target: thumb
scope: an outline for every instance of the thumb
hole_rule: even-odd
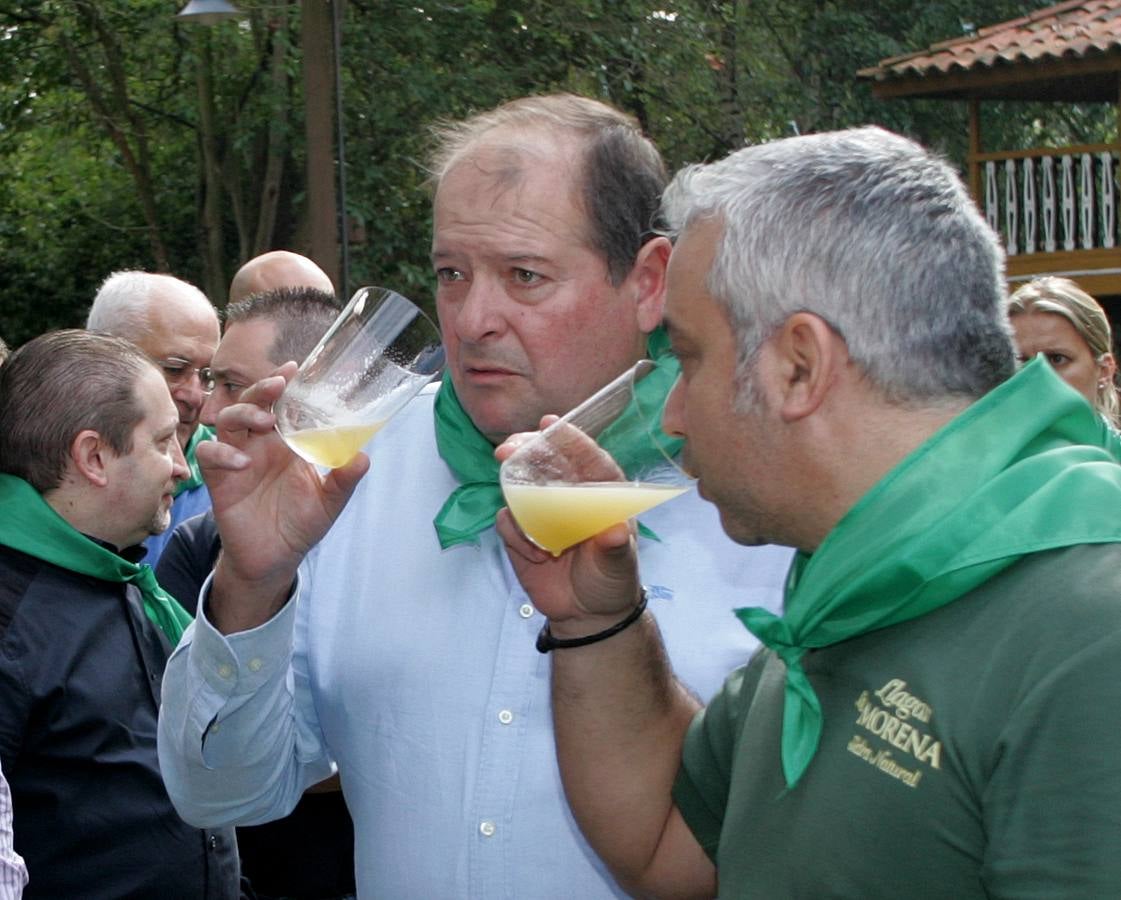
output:
[[[323,482],[323,495],[332,517],[338,514],[349,500],[361,479],[369,469],[370,463],[369,457],[364,453],[360,452],[344,466],[330,470]]]
[[[636,543],[633,527],[625,522],[604,530],[578,549],[582,551],[573,577],[577,595],[582,598],[581,605],[587,609],[601,611],[626,609],[632,605],[639,592],[639,585]]]

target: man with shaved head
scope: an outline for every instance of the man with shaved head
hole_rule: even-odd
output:
[[[242,266],[235,275],[230,285],[229,302],[233,304],[251,295],[280,288],[293,287],[310,287],[333,295],[335,290],[330,278],[316,263],[306,257],[287,250],[273,250],[251,259]]]
[[[169,275],[132,271],[111,273],[98,290],[87,318],[87,328],[127,339],[140,348],[159,368],[169,388],[179,416],[177,435],[188,462],[190,476],[180,483],[175,496],[170,527],[160,535],[154,535],[144,543],[149,553],[145,561],[154,566],[174,527],[185,519],[206,511],[210,506],[210,498],[195,461],[195,451],[199,443],[212,437],[214,432],[201,426],[199,417],[205,400],[209,366],[220,337],[218,315],[207,298],[196,286]]]

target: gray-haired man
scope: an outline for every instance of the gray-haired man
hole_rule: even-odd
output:
[[[797,547],[782,616],[745,604],[736,614],[767,646],[704,709],[672,675],[653,620],[644,615],[606,640],[556,656],[552,673],[558,755],[572,809],[591,843],[632,892],[650,897],[1106,897],[1121,887],[1121,761],[1112,749],[1121,699],[1121,466],[1098,444],[1105,432],[1085,402],[1038,359],[1017,373],[1004,302],[1002,260],[994,238],[951,170],[911,142],[877,128],[777,141],[680,174],[666,194],[666,215],[679,236],[670,262],[666,319],[684,377],[667,404],[665,426],[687,439],[686,454],[729,535],[745,546],[771,540]],[[537,552],[506,519],[499,523],[521,580],[560,638],[596,633],[632,616],[644,563],[633,556],[625,529],[606,532],[557,561]]]

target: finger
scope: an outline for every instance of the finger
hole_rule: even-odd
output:
[[[506,438],[495,450],[495,456],[501,463],[520,447],[531,441],[539,435],[540,431],[515,433]],[[542,416],[538,427],[543,430],[558,421],[560,417],[553,414]]]
[[[360,452],[344,466],[330,470],[323,480],[325,494],[329,497],[332,504],[336,504],[336,510],[341,510],[355,490],[359,482],[369,469],[370,463],[369,457],[364,452]]]
[[[276,370],[274,374],[262,379],[249,387],[243,392],[240,399],[241,403],[254,404],[267,410],[279,398],[287,384],[287,377],[290,377],[290,363],[287,363]]]
[[[220,440],[224,442],[230,435],[240,432],[263,434],[271,431],[275,423],[275,417],[268,408],[249,402],[245,402],[243,395],[243,400],[222,410],[217,417],[217,428]],[[258,386],[264,383],[258,381]]]
[[[641,593],[637,559],[637,543],[633,526],[625,523],[607,529],[586,542],[590,552],[589,566],[584,569],[585,577],[580,579],[578,592],[588,607],[598,609],[624,609]]]
[[[522,446],[531,441],[540,433],[538,432],[519,432],[511,435],[501,444],[495,449],[494,454],[496,459],[501,462],[505,460]]]
[[[623,480],[624,474],[613,458],[597,444],[594,439],[575,426],[566,423],[550,432],[548,439],[549,461],[556,474],[551,477],[572,481],[610,481]]]
[[[633,527],[628,521],[611,526],[591,538],[600,552],[610,554],[619,553],[626,554],[629,549],[633,532]]]
[[[526,537],[517,524],[515,519],[508,509],[504,508],[499,510],[496,519],[496,529],[510,553],[514,553],[530,562],[543,562],[551,558],[551,554],[537,546]]]
[[[283,377],[287,383],[294,377],[298,369],[298,363],[294,361],[287,361],[270,373],[270,377]]]
[[[251,461],[250,457],[233,446],[219,441],[203,441],[198,444],[196,450],[196,457],[204,474],[216,471],[236,471],[244,469],[249,466]]]

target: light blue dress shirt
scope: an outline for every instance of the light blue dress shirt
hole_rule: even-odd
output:
[[[516,580],[495,530],[482,533],[480,544],[440,550],[431,521],[457,483],[436,451],[430,390],[397,416],[368,449],[373,466],[339,520],[304,563],[294,600],[260,628],[223,638],[202,616],[190,628],[167,666],[160,723],[160,760],[168,790],[185,819],[196,824],[253,823],[281,816],[291,809],[305,787],[326,776],[335,760],[354,822],[359,896],[366,898],[437,900],[441,898],[579,898],[623,896],[581,835],[565,803],[555,756],[549,701],[550,660],[533,647],[543,621]],[[642,516],[661,540],[640,539],[642,576],[676,671],[704,700],[713,695],[729,672],[746,661],[758,644],[731,613],[734,606],[761,605],[777,612],[791,551],[778,547],[740,548],[724,537],[715,510],[691,492]]]

